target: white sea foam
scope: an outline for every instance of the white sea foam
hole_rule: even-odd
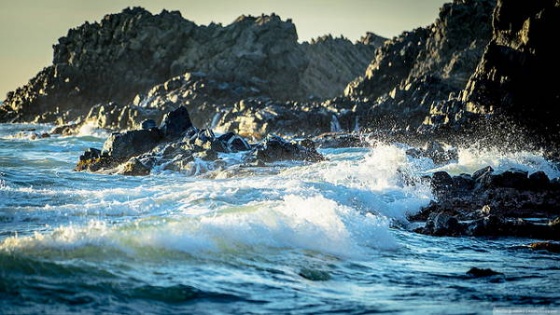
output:
[[[82,137],[86,136],[90,136],[98,138],[107,138],[110,134],[109,132],[104,129],[98,127],[96,123],[91,122],[87,122],[82,125],[79,130],[77,136]]]
[[[521,151],[511,152],[505,151],[499,148],[488,148],[482,149],[475,147],[469,147],[467,148],[462,148],[458,150],[459,157],[457,163],[452,163],[435,169],[427,170],[430,172],[441,170],[446,171],[453,175],[457,175],[461,173],[471,174],[476,171],[487,166],[491,166],[498,174],[512,168],[526,171],[530,174],[539,171],[545,172],[549,178],[560,177],[560,171],[556,166],[545,159],[542,152],[538,151]]]

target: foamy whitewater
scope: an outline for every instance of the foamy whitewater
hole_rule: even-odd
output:
[[[514,238],[456,238],[425,236],[414,233],[406,215],[417,212],[434,198],[429,187],[419,179],[441,169],[453,175],[472,172],[489,165],[498,171],[514,167],[533,172],[541,169],[551,178],[560,176],[560,172],[537,152],[501,153],[500,149],[459,148],[459,160],[444,166],[435,166],[431,160],[405,156],[407,145],[375,143],[366,148],[319,149],[328,160],[320,163],[284,162],[257,168],[235,165],[213,170],[201,162],[199,176],[157,170],[145,178],[72,171],[84,149],[92,147],[101,148],[108,134],[91,128],[84,128],[79,136],[36,137],[53,126],[44,125],[0,124],[0,314],[7,314],[343,314],[494,314],[512,311],[543,311],[560,314],[558,295],[560,279],[559,254],[532,250],[525,246],[535,240]],[[471,267],[489,268],[504,274],[500,277],[470,278],[466,273]],[[221,156],[228,164],[240,159],[233,154]]]

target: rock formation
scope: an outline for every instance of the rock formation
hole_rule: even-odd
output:
[[[309,97],[330,98],[342,92],[346,83],[363,71],[372,57],[377,44],[381,39],[376,37],[353,44],[347,40],[328,37],[309,43],[299,44],[295,26],[290,20],[284,21],[276,15],[254,17],[242,16],[227,26],[214,24],[199,26],[183,18],[179,12],[164,11],[155,15],[139,7],[106,16],[98,23],[87,23],[68,32],[54,47],[53,65],[45,68],[26,85],[8,94],[0,110],[0,121],[67,122],[90,115],[93,106],[113,105],[113,114],[120,113],[137,98],[153,107],[166,104],[155,104],[148,94],[160,93],[149,90],[162,83],[166,92],[178,94],[182,99],[169,98],[178,107],[181,101],[193,103],[190,110],[199,105],[194,89],[203,89],[204,82],[197,83],[191,78],[186,87],[181,86],[181,78],[188,73],[203,74],[206,81],[213,81],[223,93],[219,103],[207,103],[215,112],[227,97],[228,105],[254,93],[280,100],[301,100]],[[118,127],[134,128],[128,121],[122,123],[111,121],[101,127]],[[169,109],[161,108],[160,116]],[[198,116],[192,111],[195,121]]]
[[[418,214],[410,217],[411,221],[421,221],[425,224],[416,230],[421,233],[439,236],[513,236],[528,237],[552,240],[560,240],[560,212],[557,206],[560,202],[560,183],[558,178],[551,179],[542,171],[529,174],[525,171],[513,169],[497,174],[491,167],[487,167],[470,174],[463,174],[456,176],[452,176],[445,172],[436,172],[429,178],[436,198]]]
[[[442,6],[438,19],[430,26],[407,32],[389,41],[377,51],[375,58],[368,67],[364,75],[351,82],[346,88],[345,95],[354,101],[359,100],[366,101],[356,110],[361,117],[362,127],[377,128],[408,128],[414,130],[421,125],[433,104],[449,99],[465,88],[467,81],[474,71],[492,34],[491,19],[495,0],[457,0]]]
[[[493,35],[474,73],[469,80],[464,90],[449,101],[433,105],[427,125],[436,128],[452,127],[460,129],[476,120],[494,118],[498,122],[506,121],[517,126],[530,135],[534,135],[532,141],[560,144],[560,125],[557,118],[556,109],[560,104],[560,90],[552,78],[560,69],[560,61],[552,45],[554,40],[549,37],[550,31],[560,28],[560,4],[554,0],[546,0],[529,2],[508,0],[499,0],[493,15]]]
[[[143,129],[112,133],[106,140],[102,149],[92,148],[87,149],[80,157],[75,170],[127,175],[148,175],[154,169],[177,171],[187,175],[199,175],[207,171],[242,165],[251,166],[259,166],[284,160],[295,161],[315,162],[324,160],[323,156],[317,151],[311,141],[289,141],[274,135],[269,135],[262,141],[252,145],[244,138],[232,132],[227,133],[216,136],[212,129],[200,129],[194,126],[190,119],[188,111],[183,105],[165,114],[159,126],[152,120],[144,121],[142,125]],[[229,164],[220,158],[219,153],[237,153],[243,153],[242,158],[233,165]]]
[[[283,21],[276,15],[254,17],[242,16],[228,26],[217,25],[199,26],[182,18],[178,12],[164,12],[154,15],[141,8],[127,9],[118,14],[107,15],[100,23],[86,24],[72,30],[55,45],[53,65],[44,69],[25,86],[11,93],[0,107],[0,121],[27,121],[69,123],[91,122],[100,127],[116,130],[139,129],[142,122],[148,120],[160,121],[165,113],[185,105],[194,124],[203,128],[235,133],[258,140],[273,132],[284,135],[315,135],[327,132],[373,132],[421,137],[440,137],[457,138],[462,135],[491,138],[498,141],[503,137],[521,138],[513,129],[522,127],[527,137],[522,142],[535,144],[560,143],[560,129],[553,110],[560,100],[559,90],[549,78],[560,69],[548,31],[558,28],[560,10],[557,0],[545,0],[529,3],[510,0],[455,0],[441,7],[438,19],[431,25],[406,32],[388,41],[370,33],[357,43],[351,43],[347,39],[324,36],[307,43],[298,44],[295,26],[290,20]]]

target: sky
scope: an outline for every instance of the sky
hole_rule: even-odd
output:
[[[396,37],[403,32],[430,25],[435,21],[443,4],[453,0],[250,0],[225,1],[221,0],[37,0],[0,0],[0,100],[5,99],[6,93],[24,85],[42,69],[52,64],[53,45],[72,28],[78,27],[87,21],[91,23],[99,21],[107,14],[118,13],[127,7],[141,6],[154,14],[160,13],[163,9],[180,11],[183,17],[200,25],[207,25],[212,22],[228,25],[241,15],[258,15],[276,13],[284,20],[291,19],[296,26],[300,41],[308,41],[323,35],[343,36],[355,42],[369,31],[388,38]]]

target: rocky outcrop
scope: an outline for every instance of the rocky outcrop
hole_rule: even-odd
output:
[[[435,23],[425,28],[419,28],[401,35],[387,42],[377,52],[375,58],[368,67],[364,75],[351,82],[346,88],[345,95],[352,99],[368,100],[365,107],[357,109],[365,127],[376,128],[408,128],[414,130],[421,125],[432,104],[447,100],[460,92],[465,86],[469,78],[474,72],[487,44],[491,38],[492,30],[491,19],[495,0],[456,0],[443,6]],[[379,119],[379,117],[389,117],[389,119]]]
[[[474,73],[463,90],[458,96],[431,109],[427,125],[431,127],[445,130],[451,127],[458,129],[475,121],[493,119],[498,122],[506,121],[535,136],[531,141],[541,141],[545,143],[560,143],[560,127],[556,118],[555,109],[560,102],[560,90],[553,79],[560,69],[560,61],[556,55],[554,41],[548,35],[550,31],[560,28],[560,4],[554,0],[532,1],[499,0],[493,15],[493,35]]]
[[[262,141],[252,145],[244,138],[232,132],[226,133],[216,136],[212,129],[200,129],[193,126],[187,109],[183,105],[165,115],[158,128],[154,120],[147,120],[142,123],[143,129],[112,133],[105,142],[102,149],[90,148],[82,154],[75,168],[76,171],[85,171],[138,176],[150,174],[153,169],[174,171],[189,175],[199,175],[207,172],[237,165],[251,165],[256,167],[280,161],[292,161],[315,162],[324,160],[323,156],[317,151],[311,141],[289,141],[274,135],[269,135]],[[219,154],[243,153],[232,160],[233,164],[225,161]]]
[[[497,174],[490,166],[470,174],[463,174],[456,176],[452,176],[442,171],[434,173],[429,179],[433,188],[435,199],[417,214],[410,217],[410,221],[419,221],[424,222],[424,226],[417,229],[420,233],[439,236],[514,236],[556,240],[560,240],[560,211],[557,206],[560,202],[560,183],[558,178],[551,179],[542,171],[529,174],[525,171],[513,169]]]
[[[215,113],[223,103],[227,92],[227,103],[231,104],[248,95],[257,94],[279,100],[292,100],[305,99],[311,96],[327,98],[342,92],[347,82],[363,71],[372,57],[378,40],[370,40],[354,44],[344,39],[324,38],[311,43],[298,44],[295,25],[289,20],[283,21],[276,15],[254,17],[242,16],[227,26],[214,24],[199,26],[183,18],[179,12],[164,11],[155,15],[139,7],[106,16],[98,23],[87,23],[68,32],[54,47],[53,65],[45,68],[26,85],[8,94],[0,110],[0,121],[67,122],[90,115],[90,119],[99,119],[92,110],[93,106],[117,105],[115,112],[123,113],[124,107],[131,105],[136,96],[138,103],[148,104],[152,107],[164,107],[174,98],[170,95],[162,104],[150,99],[150,94],[160,94],[162,84],[167,92],[175,93],[188,101],[194,101],[198,95],[184,95],[203,88],[206,80],[215,82],[222,95],[213,100],[210,92],[204,95]],[[128,120],[122,123],[112,120],[102,126],[134,127]],[[186,73],[204,74],[204,79],[199,82],[197,77],[184,78]],[[174,108],[160,108],[162,114],[183,104],[176,98]],[[199,119],[193,110],[193,120]]]

